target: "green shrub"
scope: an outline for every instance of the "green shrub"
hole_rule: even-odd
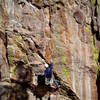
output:
[[[95,70],[96,76],[94,77],[98,78],[97,77],[98,68],[99,68],[97,64],[98,60],[98,50],[97,49],[94,41],[95,41],[93,36],[91,32],[91,28],[88,24],[85,28],[85,30],[88,34],[90,36],[90,40],[92,47],[93,59]]]
[[[96,1],[97,0],[91,0],[92,4],[95,5]],[[99,1],[100,1],[100,0],[99,0]]]
[[[100,0],[97,0],[97,4],[100,5]]]
[[[67,76],[69,75],[69,70],[66,68],[64,68],[64,75]]]

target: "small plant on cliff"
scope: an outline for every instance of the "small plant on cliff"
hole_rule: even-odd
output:
[[[93,58],[95,62],[96,66],[97,65],[98,59],[98,51],[96,47],[94,38],[95,37],[91,36],[91,41],[93,49]]]
[[[67,78],[67,81],[69,79],[69,75],[70,75],[68,68],[64,68],[64,74]]]
[[[96,47],[94,38],[91,33],[91,29],[90,26],[87,25],[85,29],[86,29],[86,31],[90,36],[90,40],[92,45],[93,53],[93,58],[96,63],[97,63],[98,59],[98,52]]]
[[[95,5],[96,4],[96,0],[91,0],[92,5]]]
[[[88,24],[85,28],[86,31],[90,37],[91,47],[92,45],[93,58],[95,68],[96,76],[97,77],[98,68],[99,68],[97,64],[98,60],[98,51],[96,47],[94,38],[91,32],[91,28]]]
[[[100,5],[100,0],[97,0],[97,4]]]
[[[95,41],[93,36],[91,36],[91,41],[93,49],[93,58],[95,67],[96,77],[97,79],[97,73],[99,69],[97,68],[99,68],[97,64],[98,60],[98,51],[94,42]]]
[[[100,0],[91,0],[92,5],[100,5]]]

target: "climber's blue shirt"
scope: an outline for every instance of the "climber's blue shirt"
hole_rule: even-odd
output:
[[[50,66],[47,68],[46,69],[44,73],[44,74],[46,78],[50,78],[51,79],[52,78],[52,74],[53,64],[52,63],[48,65]]]

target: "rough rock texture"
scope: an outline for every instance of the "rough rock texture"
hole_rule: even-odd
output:
[[[96,40],[96,36],[99,32],[94,33],[94,29],[98,30],[97,26],[97,22],[95,20],[95,24],[92,25],[91,21],[91,17],[93,12],[94,7],[89,0],[0,0],[0,83],[0,94],[1,100],[34,100],[38,98],[45,100],[48,100],[50,97],[50,100],[97,100],[97,96],[96,77],[98,68],[97,65],[99,47],[99,40]],[[49,64],[52,58],[54,66],[53,71],[53,77],[58,80],[60,86],[59,90],[52,90],[50,86],[34,86],[34,81],[36,76],[44,73],[45,68],[44,67],[45,62]],[[95,35],[93,36],[92,31]],[[98,18],[100,16],[95,16]],[[97,78],[98,80],[99,74]]]
[[[100,81],[100,0],[96,0],[92,1],[92,16],[93,14],[91,23],[92,31],[92,32],[95,38],[95,44],[97,48],[99,53],[98,58],[98,66],[97,79],[96,81],[98,94],[98,100],[100,99],[100,85],[99,87]]]

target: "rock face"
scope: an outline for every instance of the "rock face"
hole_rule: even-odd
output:
[[[7,12],[4,6],[3,7],[4,3],[3,1],[0,1],[0,66],[1,70],[0,68],[1,76],[1,81],[5,80],[9,80],[9,75],[8,71],[9,69],[6,56],[6,46],[5,48],[6,42],[6,38],[5,40],[6,36],[5,29],[7,25],[8,21],[8,15],[5,13]]]
[[[45,100],[99,100],[98,98],[97,87],[99,87],[99,74],[97,75],[98,68],[97,61],[98,63],[99,47],[99,41],[96,36],[99,31],[94,32],[93,30],[97,30],[97,24],[99,20],[96,22],[95,18],[99,19],[99,14],[91,19],[91,17],[93,12],[94,11],[90,9],[95,7],[91,4],[93,3],[88,0],[0,0],[0,58],[0,94],[1,100],[38,100],[36,99]],[[50,86],[38,86],[40,85],[35,86],[34,84],[37,84],[35,80],[36,80],[38,75],[43,75],[45,70],[44,63],[50,63],[51,59],[53,60],[53,78],[57,80],[60,86],[59,90],[52,90]],[[98,83],[96,87],[96,77],[97,77]],[[95,20],[95,24],[91,23]]]

